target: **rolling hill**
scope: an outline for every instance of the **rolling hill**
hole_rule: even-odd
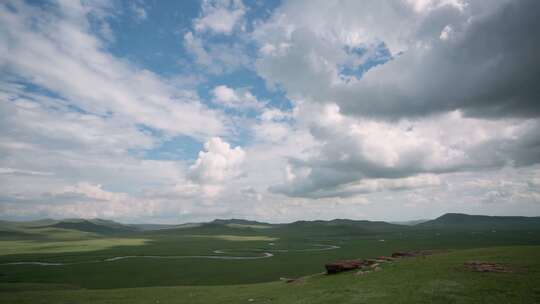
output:
[[[477,230],[526,230],[530,229],[535,230],[540,230],[540,217],[508,216],[497,216],[475,215],[471,215],[456,213],[447,213],[433,220],[422,223],[415,226],[421,228],[454,229]]]
[[[84,219],[68,219],[59,221],[51,225],[43,226],[41,228],[49,227],[50,228],[58,228],[76,230],[86,232],[101,234],[119,234],[133,232],[138,230],[134,227],[108,220],[98,219],[92,219],[88,220]]]
[[[0,221],[0,236],[22,236],[28,233],[32,234],[40,229],[56,229],[76,231],[101,235],[122,234],[159,231],[169,234],[233,234],[246,235],[257,234],[265,229],[265,234],[298,235],[333,235],[398,232],[410,230],[429,230],[433,229],[444,230],[470,230],[477,231],[500,230],[540,230],[540,217],[471,215],[456,213],[447,213],[435,219],[420,222],[415,224],[411,223],[392,223],[381,221],[355,220],[344,219],[297,221],[291,223],[273,224],[263,222],[241,219],[218,219],[203,223],[171,224],[167,225],[161,224],[124,224],[109,220],[99,219],[72,219],[54,220],[48,219],[24,222]]]

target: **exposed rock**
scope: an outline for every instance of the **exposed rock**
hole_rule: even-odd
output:
[[[364,261],[360,260],[341,260],[343,261],[338,261],[330,263],[325,264],[325,269],[326,267],[327,274],[333,274],[345,271],[353,270],[358,268],[362,266]]]

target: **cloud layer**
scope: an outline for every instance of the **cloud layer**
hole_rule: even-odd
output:
[[[284,1],[280,3],[233,0],[203,0],[194,8],[182,1],[166,7],[146,1],[125,5],[95,1],[52,1],[42,5],[11,0],[0,4],[0,187],[0,217],[18,220],[41,217],[103,217],[128,221],[186,222],[225,217],[237,217],[279,222],[303,219],[349,217],[393,220],[432,217],[448,212],[540,215],[540,92],[538,88],[540,69],[539,1],[529,0],[504,0]]]
[[[257,70],[268,82],[283,85],[292,98],[301,98],[316,102],[332,102],[338,104],[343,114],[390,119],[423,116],[428,114],[459,110],[468,116],[496,118],[501,117],[539,117],[538,101],[540,93],[536,86],[540,62],[536,54],[539,48],[538,36],[540,27],[536,13],[540,8],[536,0],[519,1],[431,2],[370,1],[316,2],[289,2],[275,14],[272,19],[254,33],[261,46],[261,55],[257,62]],[[380,54],[381,42],[391,55],[384,64],[371,68],[384,54]],[[369,69],[360,77],[343,75],[344,67],[354,71]]]

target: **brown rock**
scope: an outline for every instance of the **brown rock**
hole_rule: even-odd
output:
[[[343,261],[338,261],[330,263],[325,264],[325,269],[326,267],[327,274],[332,274],[350,270],[356,269],[360,267],[364,261],[360,260],[341,260]]]

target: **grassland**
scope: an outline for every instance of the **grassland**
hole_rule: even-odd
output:
[[[201,238],[205,238],[222,240],[231,241],[242,241],[246,242],[253,241],[274,241],[278,239],[279,238],[274,237],[264,236],[256,236],[234,235],[188,235],[188,237]]]
[[[335,221],[331,222],[305,222],[288,225],[268,225],[263,229],[256,227],[259,223],[214,223],[162,230],[125,232],[118,234],[89,234],[83,231],[70,230],[73,235],[80,233],[80,239],[60,239],[44,234],[27,232],[32,229],[62,229],[66,228],[18,227],[15,234],[4,233],[0,240],[0,302],[7,303],[158,303],[241,303],[246,302],[275,303],[532,303],[540,301],[540,252],[540,230],[531,225],[524,230],[461,229],[438,227],[408,227],[377,223]],[[394,250],[445,249],[449,252],[421,259],[408,259],[384,266],[382,271],[363,276],[356,276],[352,273],[331,276],[316,275],[324,270],[323,263],[341,259],[366,258],[391,254]],[[519,270],[511,273],[477,273],[464,270],[463,263],[468,260],[485,260],[505,263]],[[204,257],[213,256],[258,257],[264,252],[271,252],[273,257],[257,259],[217,260]],[[60,266],[7,265],[12,262],[33,262],[68,263]],[[280,281],[282,277],[294,278],[305,277],[298,283],[287,284]],[[132,256],[133,258],[106,262],[112,257]],[[336,246],[331,250],[322,250],[323,245]],[[166,257],[152,259],[147,256]]]
[[[99,238],[97,239],[93,239],[70,241],[55,241],[47,242],[32,240],[19,240],[21,241],[12,240],[0,241],[0,248],[2,248],[0,255],[14,255],[29,254],[37,252],[42,254],[55,253],[85,252],[90,251],[97,251],[118,246],[139,246],[150,240],[145,239],[127,238]]]
[[[330,276],[324,275],[315,275],[304,279],[297,283],[274,282],[244,285],[220,286],[190,286],[129,288],[106,290],[89,290],[69,289],[71,286],[55,285],[49,286],[50,290],[44,291],[44,286],[38,284],[21,286],[25,291],[16,290],[17,286],[0,285],[3,290],[2,296],[6,303],[251,303],[440,303],[536,303],[540,301],[540,262],[537,257],[540,253],[540,246],[515,246],[451,251],[445,254],[399,261],[383,267],[382,271],[358,277],[354,272]],[[471,259],[486,260],[504,263],[518,270],[512,273],[478,273],[465,270],[462,263]]]

